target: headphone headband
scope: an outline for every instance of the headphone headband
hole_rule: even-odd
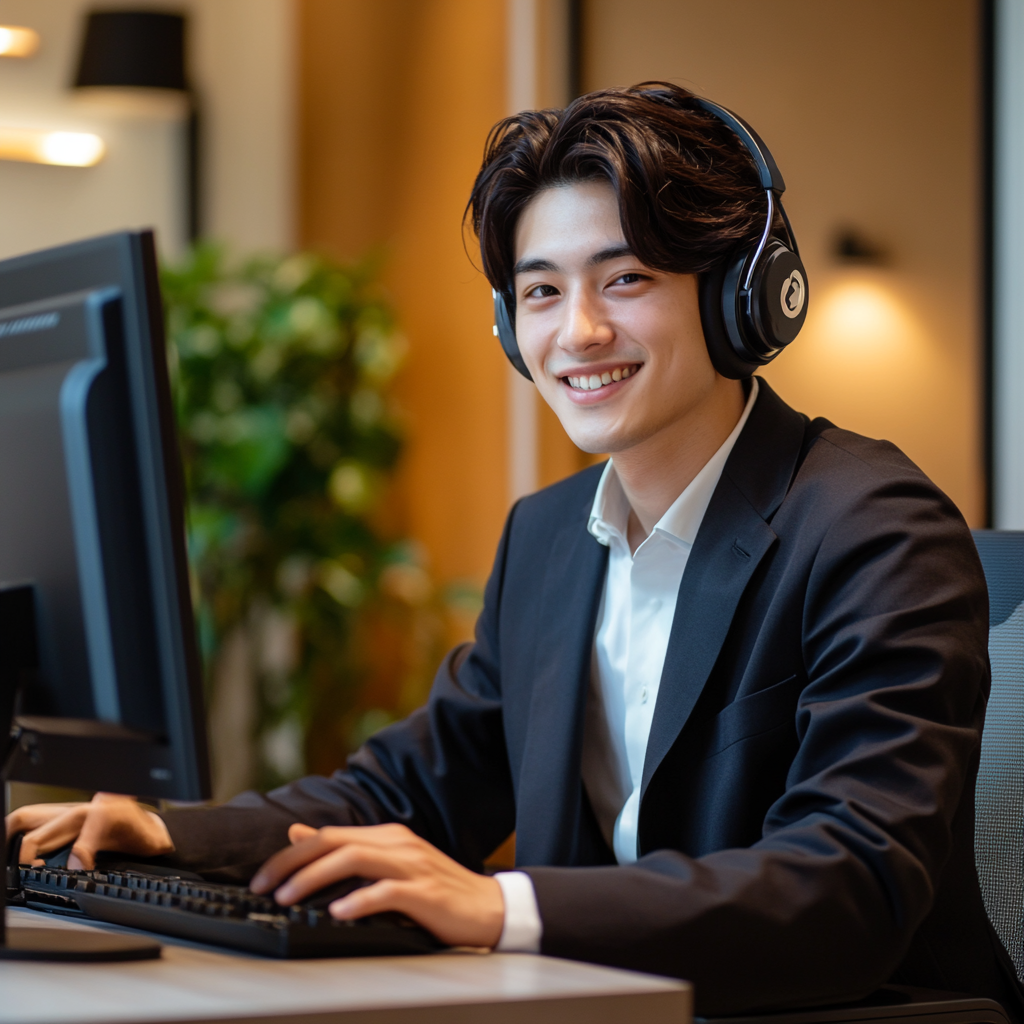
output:
[[[762,189],[773,191],[778,196],[785,192],[786,186],[783,178],[770,151],[751,126],[736,114],[724,107],[704,98],[693,97],[693,102],[701,109],[723,121],[739,138],[753,159],[758,171]]]

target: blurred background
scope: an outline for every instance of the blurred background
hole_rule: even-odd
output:
[[[180,3],[97,4],[78,0],[0,0],[0,258],[123,227],[155,226],[165,274],[169,343],[190,492],[190,546],[207,676],[216,796],[338,766],[363,737],[423,702],[440,653],[469,635],[503,521],[512,500],[588,465],[528,384],[512,372],[491,335],[490,293],[461,217],[489,127],[510,111],[563,104],[588,90],[667,78],[731,107],[757,127],[787,179],[786,203],[811,280],[811,312],[799,340],[762,374],[798,410],[898,444],[955,500],[971,526],[1024,527],[1024,472],[1016,439],[1024,433],[1024,350],[1015,299],[1024,265],[1024,207],[1014,196],[1024,168],[1023,0],[635,0],[192,0]],[[104,68],[104,46],[158,55]]]

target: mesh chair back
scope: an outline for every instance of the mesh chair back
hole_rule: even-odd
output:
[[[985,572],[990,598],[989,651],[992,669],[992,687],[985,720],[976,797],[976,863],[985,906],[990,919],[1014,963],[1018,978],[1024,980],[1024,532],[998,531],[974,531],[974,536]]]

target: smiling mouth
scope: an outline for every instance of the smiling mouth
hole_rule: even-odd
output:
[[[566,376],[561,378],[569,387],[575,390],[592,391],[626,379],[638,372],[642,364],[628,364],[600,374],[596,374],[576,376]]]

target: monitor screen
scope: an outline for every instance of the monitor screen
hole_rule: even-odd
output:
[[[124,232],[0,262],[0,575],[0,680],[17,681],[17,750],[8,769],[8,779],[183,800],[199,800],[209,795],[200,665],[194,632],[185,544],[182,475],[169,385],[152,233]]]

